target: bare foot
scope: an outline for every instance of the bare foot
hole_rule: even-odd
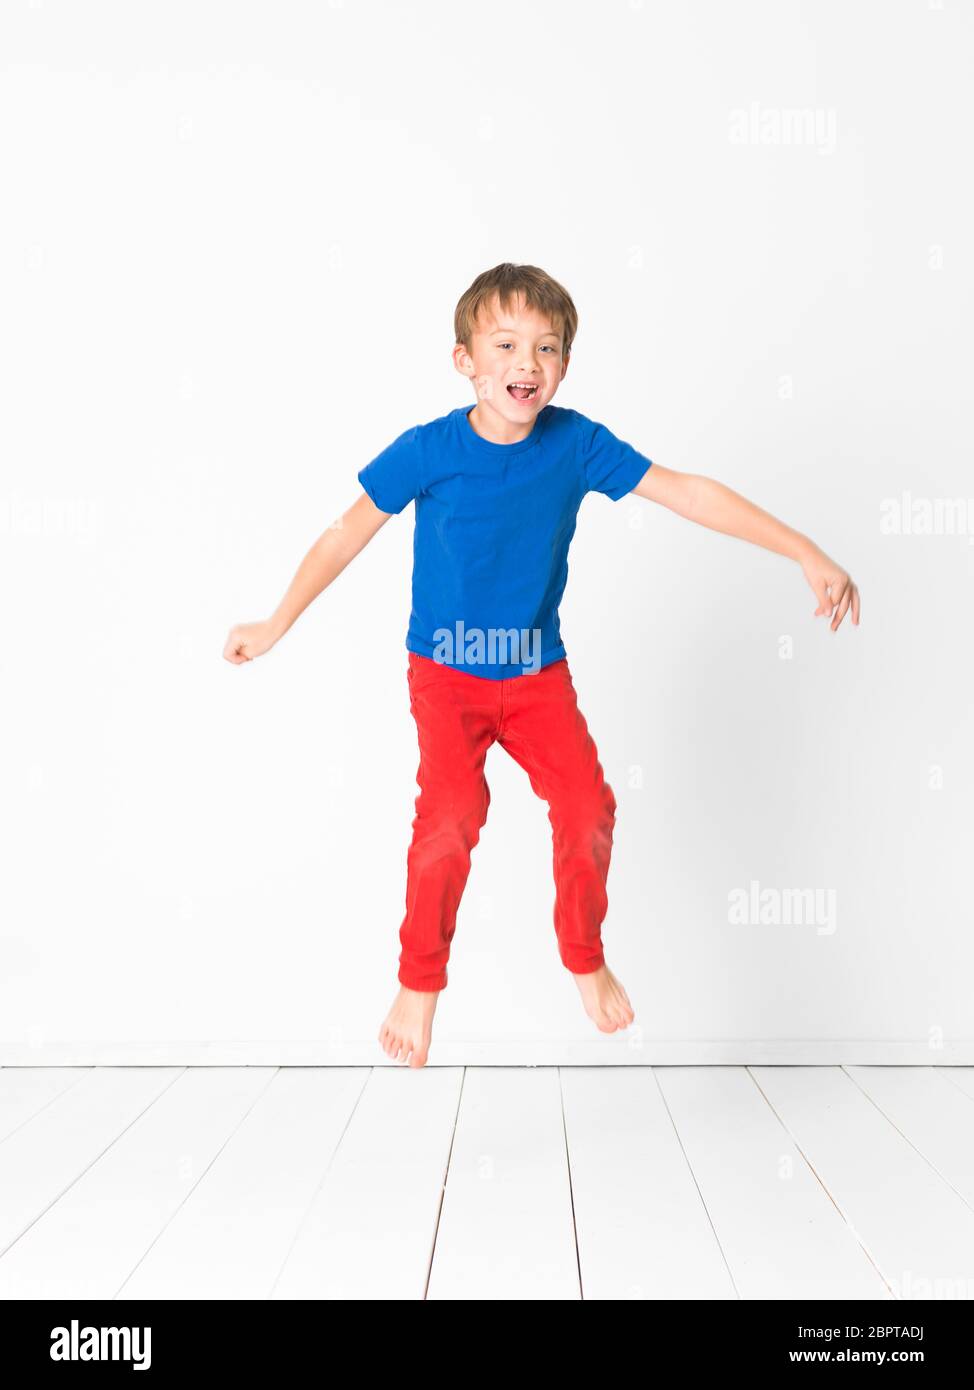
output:
[[[608,967],[604,965],[597,970],[586,974],[572,974],[579,988],[586,1013],[593,1019],[600,1031],[611,1032],[628,1027],[634,1018],[634,1012],[624,988]]]
[[[431,1040],[432,1022],[440,991],[416,991],[402,986],[380,1030],[378,1039],[384,1051],[394,1060],[416,1067],[425,1065]]]

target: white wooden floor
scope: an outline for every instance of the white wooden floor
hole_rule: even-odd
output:
[[[914,1299],[974,1297],[974,1067],[436,1067],[382,1068],[125,1067],[0,1069],[0,1298],[469,1299]]]

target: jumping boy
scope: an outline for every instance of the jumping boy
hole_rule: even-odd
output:
[[[580,412],[551,404],[565,373],[577,327],[576,307],[564,288],[538,267],[504,263],[477,276],[455,310],[454,366],[475,388],[476,402],[405,431],[357,474],[364,491],[350,509],[313,544],[271,618],[231,628],[223,652],[237,665],[268,651],[389,519],[415,500],[412,606],[406,640],[410,708],[418,730],[420,761],[400,940],[399,991],[377,1037],[388,1057],[415,1067],[426,1064],[438,994],[444,987],[457,912],[491,796],[483,773],[487,749],[496,741],[526,770],[533,790],[548,803],[553,834],[554,922],[560,959],[576,980],[586,1012],[603,1033],[627,1027],[635,1017],[626,992],[605,962],[601,939],[616,803],[577,700],[559,628],[558,609],[567,581],[567,559],[580,502],[593,489],[617,501],[631,491],[705,527],[749,541],[798,562],[834,632],[851,606],[853,623],[859,625],[860,593],[848,574],[807,538],[716,481],[663,468]]]

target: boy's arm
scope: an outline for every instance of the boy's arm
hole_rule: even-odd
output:
[[[834,614],[830,629],[835,632],[851,606],[853,624],[858,625],[860,613],[860,593],[848,574],[808,538],[717,481],[708,477],[681,473],[653,463],[633,490],[637,495],[659,503],[687,519],[709,528],[747,541],[797,561],[819,602],[814,616]]]
[[[268,620],[237,625],[230,630],[223,653],[225,658],[235,664],[240,664],[264,653],[280,639],[309,604],[331,583],[374,536],[391,515],[378,509],[364,490],[355,503],[317,539],[302,561],[278,607]]]

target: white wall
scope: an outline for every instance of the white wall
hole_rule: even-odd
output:
[[[394,519],[267,657],[238,669],[221,658],[229,625],[270,614],[311,541],[357,497],[356,471],[403,429],[472,399],[451,363],[453,307],[475,274],[505,258],[541,264],[570,288],[581,314],[575,354],[556,401],[601,420],[661,464],[718,478],[812,537],[861,584],[863,625],[830,634],[797,565],[632,498],[583,502],[561,620],[576,687],[620,807],[604,938],[637,1012],[628,1036],[596,1033],[555,950],[548,809],[498,746],[487,758],[493,805],[473,862],[431,1061],[973,1061],[971,607],[974,501],[959,534],[884,534],[883,499],[970,499],[971,261],[971,8],[955,3],[554,3],[116,4],[42,1],[0,14],[2,362],[2,888],[0,1062],[385,1061],[374,1035],[394,994],[417,752],[405,680],[413,508]],[[834,893],[835,928],[729,922],[728,894],[751,884]]]

